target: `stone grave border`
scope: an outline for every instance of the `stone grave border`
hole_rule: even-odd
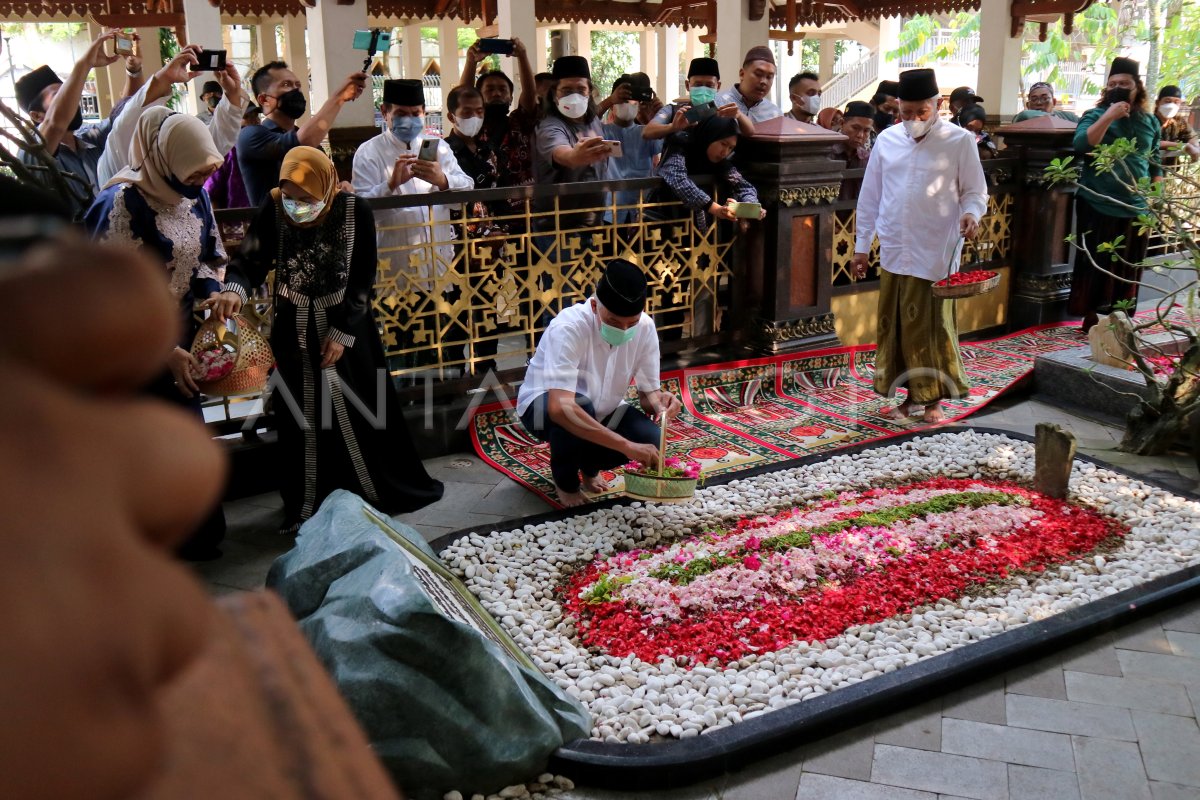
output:
[[[1200,566],[1194,566],[1089,603],[885,674],[694,738],[647,744],[610,744],[587,739],[571,741],[553,754],[550,769],[587,785],[624,790],[676,787],[740,769],[752,762],[828,736],[1002,672],[1200,595]],[[834,455],[849,455],[944,433],[972,431],[1033,443],[1034,436],[993,428],[954,425],[897,436],[720,476],[704,482],[707,487],[823,461]],[[620,496],[585,506],[585,511],[566,509],[448,533],[430,543],[436,553],[468,534],[489,535],[500,526],[508,530],[635,502]],[[1181,491],[1100,460],[1077,454],[1075,458],[1199,503],[1200,493]]]

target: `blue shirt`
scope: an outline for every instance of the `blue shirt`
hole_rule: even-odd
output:
[[[602,126],[604,139],[620,141],[622,146],[622,157],[609,159],[609,171],[608,178],[614,180],[634,179],[652,177],[652,158],[662,152],[662,140],[645,140],[642,135],[645,126],[634,123],[624,127],[608,122]]]
[[[764,122],[784,115],[778,106],[769,99],[765,98],[752,106],[748,106],[745,98],[736,84],[730,88],[719,93],[715,101],[718,108],[733,102],[753,123]]]
[[[271,189],[278,186],[281,166],[285,155],[300,144],[297,129],[285,132],[272,120],[264,119],[260,125],[245,127],[240,131],[236,146],[239,167],[248,197],[252,207],[261,206]]]
[[[181,197],[173,206],[147,200],[137,188],[121,182],[109,187],[100,193],[84,218],[84,226],[95,239],[126,245],[154,254],[164,267],[170,292],[179,304],[183,334],[179,346],[189,349],[193,325],[192,298],[206,299],[222,289],[215,270],[226,258],[207,191],[194,200]]]
[[[55,159],[61,171],[74,174],[88,185],[84,188],[73,181],[67,181],[72,188],[72,194],[80,194],[82,198],[72,197],[72,213],[77,219],[89,207],[95,194],[99,191],[98,166],[112,126],[111,120],[105,120],[98,124],[85,125],[74,132],[77,148],[73,150],[61,142],[55,154]],[[28,165],[36,166],[41,163],[29,152],[21,150],[21,161]],[[34,172],[40,182],[52,189],[56,189],[52,180],[43,172],[39,170]]]

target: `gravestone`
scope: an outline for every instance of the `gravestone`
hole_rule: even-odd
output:
[[[1069,480],[1076,450],[1076,440],[1073,434],[1065,430],[1059,425],[1048,423],[1037,423],[1035,431],[1035,466],[1034,489],[1046,496],[1061,499],[1067,496]]]
[[[1088,338],[1091,349],[1092,360],[1098,364],[1126,369],[1129,363],[1129,357],[1128,350],[1120,338],[1121,322],[1126,318],[1122,312],[1115,312],[1103,318],[1089,331]]]

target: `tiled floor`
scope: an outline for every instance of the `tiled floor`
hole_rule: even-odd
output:
[[[1150,618],[885,718],[869,720],[852,729],[706,782],[669,791],[632,793],[580,788],[569,794],[575,800],[953,800],[964,798],[987,800],[1200,800],[1200,603],[1198,599]],[[400,516],[431,540],[455,529],[543,512],[547,507],[531,494],[489,468],[472,454],[444,457],[427,462],[432,473],[447,484],[444,500],[415,514]],[[1030,433],[1038,421],[1056,422],[1075,433],[1082,454],[1100,458],[1179,489],[1200,490],[1200,478],[1194,460],[1184,453],[1146,459],[1115,452],[1121,430],[1030,399],[1006,400],[969,420],[972,425]],[[265,495],[228,504],[229,536],[224,559],[197,567],[215,593],[261,587],[271,561],[288,546],[275,532],[281,517],[277,496]]]

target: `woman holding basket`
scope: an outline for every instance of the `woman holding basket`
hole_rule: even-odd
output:
[[[353,491],[389,515],[415,510],[441,498],[442,485],[427,474],[416,452],[391,381],[371,306],[377,263],[375,227],[371,209],[352,194],[341,192],[334,165],[322,151],[302,146],[292,149],[283,160],[278,188],[272,190],[227,269],[225,291],[209,305],[220,320],[236,314],[247,300],[248,288],[261,285],[273,269],[275,312],[271,342],[278,372],[270,385],[279,437],[286,533],[293,533],[336,488]]]
[[[196,372],[200,366],[189,350],[198,325],[193,309],[196,299],[215,299],[222,287],[216,272],[226,258],[209,198],[202,185],[224,162],[205,124],[194,117],[155,107],[143,112],[130,147],[130,166],[119,172],[105,186],[83,218],[93,238],[127,245],[151,253],[164,264],[169,289],[179,308],[182,336],[166,362],[168,368],[146,388],[148,393],[188,409],[202,420]],[[219,505],[179,552],[187,560],[209,560],[222,555],[217,546],[225,534],[225,520]]]

